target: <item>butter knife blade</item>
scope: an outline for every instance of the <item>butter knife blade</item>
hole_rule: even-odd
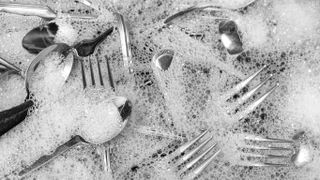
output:
[[[53,160],[53,159],[62,154],[73,147],[74,147],[80,143],[88,143],[80,136],[76,136],[74,137],[62,145],[57,148],[56,149],[53,153],[49,155],[45,155],[41,157],[30,166],[19,172],[19,176],[25,176],[30,173],[39,168],[47,164]]]
[[[47,6],[37,5],[20,4],[14,3],[0,3],[0,12],[4,12],[9,13],[22,15],[27,16],[37,16],[46,19],[51,20],[56,18],[56,14],[52,9]]]

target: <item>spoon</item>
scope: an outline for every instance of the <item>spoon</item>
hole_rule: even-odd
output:
[[[294,153],[291,158],[291,162],[297,167],[301,167],[304,166],[309,163],[313,160],[313,157],[310,146],[305,144],[299,144],[297,149]],[[298,141],[304,138],[305,132],[303,131],[299,131],[294,135],[292,139],[297,142]]]
[[[211,4],[201,4],[192,6],[176,13],[168,17],[164,20],[164,25],[167,26],[173,24],[173,20],[186,14],[197,10],[205,10],[207,9],[217,11],[238,11],[240,12],[244,10],[258,0],[249,0],[248,2],[243,5],[236,7],[231,8],[229,7],[224,7]],[[227,18],[221,18],[221,19],[225,20]]]
[[[26,101],[20,105],[4,111],[0,113],[0,136],[4,134],[17,125],[23,121],[26,117],[28,108],[33,107],[33,101],[29,100],[30,95],[30,91],[29,87],[32,80],[32,75],[36,70],[40,62],[44,60],[49,54],[53,52],[57,52],[65,57],[71,52],[75,52],[75,57],[79,58],[80,56],[84,57],[93,54],[96,47],[98,45],[109,35],[113,32],[113,27],[112,27],[103,33],[95,39],[85,40],[82,41],[73,47],[68,46],[67,44],[61,43],[52,45],[42,50],[37,56],[30,64],[26,71],[25,86],[27,93]],[[74,58],[70,58],[70,60],[64,63],[65,67],[63,69],[62,74],[65,81],[67,80],[71,72],[74,62]],[[8,64],[8,62],[4,60],[4,64]],[[22,75],[21,71],[18,72]]]
[[[34,105],[33,101],[29,99],[30,95],[30,91],[28,86],[25,87],[27,94],[25,101],[21,104],[17,106],[11,108],[0,112],[0,136],[1,136],[20,123],[25,119],[27,115],[28,109]],[[43,59],[50,53],[57,50],[59,46],[60,45],[52,45],[39,53],[36,58],[32,61],[30,65],[36,64],[34,62],[38,62]],[[23,73],[21,69],[13,65],[7,61],[3,59],[2,58],[1,64],[2,64],[9,69],[9,73],[17,74],[22,76],[24,78]],[[27,75],[29,78],[25,78],[25,84],[29,84],[32,80],[30,75]],[[67,76],[64,78],[67,79]],[[26,82],[27,80],[28,79],[28,82]]]
[[[222,43],[227,50],[227,52],[231,55],[237,54],[241,53],[244,49],[243,50],[243,45],[238,32],[238,28],[235,22],[233,21],[224,21],[219,24],[219,32],[221,36],[221,39]]]
[[[221,40],[223,45],[227,50],[227,52],[231,55],[238,54],[242,52],[243,51],[242,42],[239,35],[238,30],[237,24],[232,20],[230,18],[222,17],[215,17],[215,18],[223,21],[219,23],[219,32],[221,36]],[[255,3],[257,1],[255,0],[250,0],[245,4],[234,8],[230,8],[218,6],[210,4],[205,4],[193,6],[181,11],[174,14],[165,19],[164,22],[165,27],[169,26],[173,24],[173,20],[188,13],[198,10],[203,10],[207,9],[215,11],[227,11],[232,12],[236,11],[242,13],[246,10],[246,8]]]
[[[117,20],[118,23],[117,26],[119,30],[121,45],[122,52],[124,64],[125,69],[128,69],[127,74],[132,74],[133,72],[132,66],[133,64],[132,50],[131,47],[130,38],[129,34],[128,25],[123,15],[119,13],[115,13]]]
[[[57,15],[50,7],[41,5],[32,4],[4,3],[0,3],[0,12],[3,12],[15,14],[26,16],[36,16],[42,18],[46,20],[52,20],[58,17],[57,16]],[[87,16],[71,15],[69,14],[70,17],[73,17],[85,19],[93,19],[97,17],[91,16]],[[88,6],[87,3],[89,1],[83,0],[79,1],[79,2]]]
[[[163,50],[162,50],[157,53],[153,56],[152,61],[156,67],[160,69],[161,70],[165,71],[168,70],[172,62],[174,54],[174,52],[173,50],[165,49]]]
[[[117,96],[117,97],[112,98],[112,101],[116,107],[117,107],[121,118],[121,122],[120,129],[114,132],[112,136],[105,138],[102,139],[98,141],[92,141],[92,138],[89,138],[85,136],[80,135],[76,135],[68,141],[65,143],[56,148],[56,149],[53,153],[49,155],[45,155],[41,157],[28,167],[19,172],[19,176],[25,176],[49,163],[50,162],[60,155],[64,153],[72,148],[81,144],[98,145],[97,148],[98,151],[103,153],[102,157],[106,157],[104,148],[102,144],[111,140],[117,136],[119,134],[120,134],[126,125],[131,114],[132,106],[131,102],[126,98]]]
[[[54,40],[57,33],[59,29],[59,25],[58,25],[54,22],[53,22],[46,24],[47,25],[37,27],[28,32],[24,37],[22,41],[22,45],[29,53],[36,54],[38,53],[43,49],[53,44],[55,44]],[[113,32],[113,28],[111,28],[96,38],[94,39],[88,40],[84,40],[74,46],[75,48],[79,48],[83,49],[80,51],[89,51],[89,49],[93,53],[95,46],[97,46],[103,39]],[[88,45],[81,45],[85,43]],[[83,50],[86,49],[88,50]]]

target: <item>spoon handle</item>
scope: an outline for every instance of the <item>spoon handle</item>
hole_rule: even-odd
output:
[[[77,56],[84,57],[88,56],[94,53],[95,48],[103,41],[112,33],[114,28],[112,27],[106,31],[101,34],[97,37],[93,39],[88,40],[84,40],[75,45],[74,48],[76,51]]]
[[[55,19],[56,18],[56,14],[52,9],[47,6],[35,5],[26,4],[8,3],[0,3],[0,12],[3,12],[15,14],[27,16],[36,16],[49,20]]]
[[[25,176],[31,172],[45,165],[50,162],[58,156],[81,143],[87,144],[85,143],[87,143],[82,137],[77,135],[78,136],[75,136],[71,139],[65,143],[56,148],[54,152],[53,153],[49,155],[45,155],[41,157],[37,160],[31,165],[23,170],[19,172],[19,176]]]
[[[29,109],[32,105],[33,107],[33,101],[29,100],[27,100],[27,101],[19,105],[7,110],[0,112],[0,136],[1,136],[20,123],[24,120],[27,115],[28,107]]]
[[[118,29],[119,29],[121,45],[123,58],[124,62],[124,66],[127,70],[128,68],[128,73],[130,74],[133,72],[132,67],[133,62],[132,61],[132,53],[130,41],[128,27],[127,22],[126,24],[125,19],[122,14],[118,13],[116,13],[116,15],[118,23]]]

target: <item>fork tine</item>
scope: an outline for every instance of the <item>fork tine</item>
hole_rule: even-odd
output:
[[[185,162],[189,159],[203,147],[214,137],[212,136],[208,138],[204,141],[198,146],[188,153],[186,154],[182,157],[175,163],[176,165],[177,166]]]
[[[258,136],[247,136],[246,135],[245,140],[254,141],[266,142],[275,143],[294,143],[294,141],[292,140],[282,139],[270,138],[266,138]]]
[[[83,84],[83,88],[84,90],[87,86],[86,78],[85,73],[84,63],[83,60],[80,60],[81,70],[82,80]]]
[[[285,163],[275,163],[259,162],[250,162],[247,164],[245,164],[245,166],[249,166],[260,167],[285,167],[290,166],[289,164]]]
[[[249,154],[245,157],[255,158],[259,158],[274,159],[280,159],[289,158],[292,156],[280,155],[269,154],[265,155],[259,154],[253,154],[251,153]]]
[[[258,146],[246,146],[248,147],[243,147],[243,149],[247,149],[258,150],[271,150],[286,151],[292,151],[292,149],[287,147],[282,147],[270,146],[266,147]]]
[[[201,165],[194,170],[188,175],[187,174],[186,179],[193,179],[199,175],[213,160],[221,151],[222,150],[218,150],[218,151],[205,160]]]
[[[93,69],[92,62],[90,58],[89,59],[89,67],[91,78],[91,82],[94,87],[95,85],[95,79]]]
[[[110,154],[110,148],[111,150],[110,145],[106,150],[106,158],[108,171],[112,172],[111,171],[111,167]]]
[[[250,113],[264,101],[268,96],[272,94],[279,85],[280,84],[277,84],[274,86],[262,96],[254,102],[247,107],[246,109],[239,113],[237,114],[240,114],[235,116],[238,116],[238,119],[241,119],[248,115]]]
[[[192,140],[184,144],[177,149],[176,152],[180,154],[180,153],[184,153],[183,152],[194,144],[206,134],[207,134],[208,130],[206,130],[198,136],[196,137]]]
[[[268,66],[266,65],[263,66],[263,67],[256,72],[251,75],[246,79],[237,84],[236,86],[226,93],[225,99],[231,98],[230,97],[238,92],[246,86],[257,76]]]
[[[239,99],[237,104],[240,104],[238,105],[242,104],[251,97],[252,97],[253,94],[257,91],[270,80],[273,76],[273,74],[270,74],[268,78],[267,78],[262,82],[255,87],[251,90],[245,94]]]
[[[214,148],[215,148],[217,144],[215,142],[214,144],[210,146],[207,150],[202,153],[197,157],[195,158],[191,161],[185,165],[185,167],[180,171],[184,172],[189,169],[193,166],[206,155]]]
[[[98,71],[100,84],[102,86],[104,86],[104,84],[102,74],[100,63],[98,59],[96,60],[97,64]]]
[[[109,81],[110,87],[111,87],[113,91],[115,91],[114,82],[112,74],[111,67],[110,69],[109,57],[106,56],[105,55],[107,68]]]

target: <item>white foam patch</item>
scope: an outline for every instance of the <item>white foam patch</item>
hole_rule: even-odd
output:
[[[302,125],[302,126],[311,130],[318,135],[320,132],[320,120],[319,122],[320,114],[319,108],[320,106],[320,85],[319,81],[320,79],[319,72],[318,63],[310,66],[307,65],[307,63],[299,61],[301,62],[296,64],[300,69],[292,74],[289,80],[288,98],[288,102],[284,109],[286,112],[290,120],[297,123]]]
[[[0,100],[1,98],[0,109],[1,111],[7,109],[12,108],[10,107],[16,106],[24,102],[24,98],[26,97],[26,92],[24,86],[24,82],[21,76],[14,74],[3,74],[5,75],[1,75],[0,82],[1,80],[0,87]]]
[[[57,43],[65,43],[69,45],[70,46],[74,45],[77,40],[78,36],[78,34],[77,32],[70,23],[71,22],[64,22],[67,20],[63,19],[59,19],[56,23],[58,26],[58,30],[56,36],[54,40]]]
[[[315,1],[306,1],[304,2],[293,0],[288,1],[274,1],[273,13],[275,17],[276,21],[275,37],[277,41],[281,42],[285,44],[297,43],[301,43],[305,40],[317,38],[318,34],[319,22],[316,20],[319,16],[319,10],[318,12],[319,4]]]
[[[236,19],[236,21],[239,27],[239,29],[243,34],[243,42],[248,48],[255,47],[261,47],[268,43],[269,29],[267,25],[263,16],[263,11],[259,10],[261,11],[253,10],[255,11],[246,14],[242,17],[238,19]]]

